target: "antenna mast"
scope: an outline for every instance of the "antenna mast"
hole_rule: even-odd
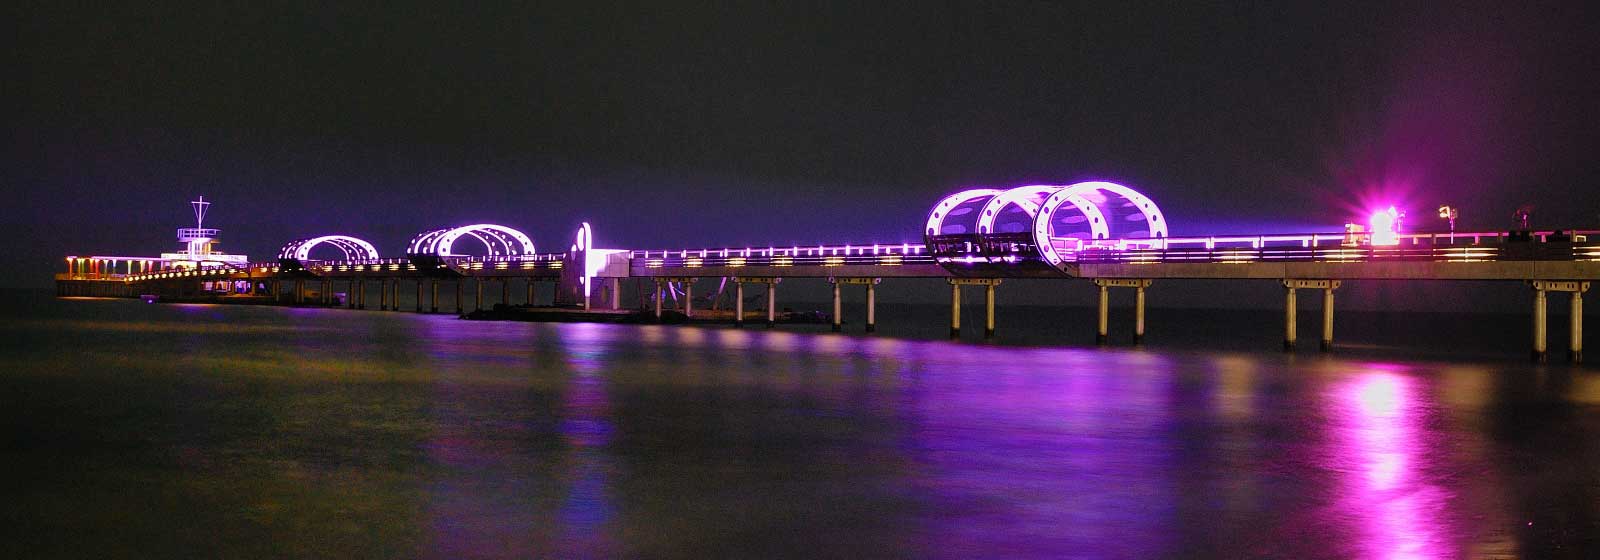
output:
[[[203,220],[208,207],[212,203],[204,201],[203,195],[198,197],[198,201],[191,201],[190,203],[194,210],[197,222],[196,229],[203,229]]]

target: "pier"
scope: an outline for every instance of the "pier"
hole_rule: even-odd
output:
[[[202,228],[206,201],[196,201],[197,227],[178,230],[184,251],[155,257],[68,256],[66,272],[57,275],[58,296],[91,295],[173,301],[243,301],[401,311],[400,290],[415,290],[415,312],[440,313],[440,288],[454,291],[454,313],[466,314],[469,286],[473,311],[484,309],[486,288],[501,304],[512,305],[514,287],[523,293],[522,304],[559,306],[585,310],[622,310],[626,284],[658,320],[668,308],[694,318],[697,281],[719,279],[718,295],[732,288],[735,326],[744,326],[746,285],[765,292],[764,324],[776,325],[780,286],[797,281],[828,282],[832,295],[831,330],[843,331],[842,299],[848,290],[865,292],[865,331],[875,332],[877,296],[899,279],[942,279],[950,285],[950,335],[960,336],[963,289],[983,288],[985,338],[996,335],[995,311],[1006,279],[1053,279],[1098,290],[1097,344],[1109,343],[1110,290],[1134,291],[1134,344],[1144,341],[1146,297],[1167,282],[1198,279],[1276,281],[1284,292],[1284,350],[1297,349],[1299,291],[1322,296],[1320,351],[1333,349],[1336,291],[1344,284],[1366,280],[1517,282],[1530,288],[1532,330],[1531,357],[1547,361],[1547,309],[1551,291],[1565,293],[1571,304],[1569,362],[1582,362],[1582,296],[1600,275],[1598,229],[1410,232],[1375,219],[1371,230],[1347,225],[1345,232],[1171,237],[1166,217],[1151,198],[1120,184],[1097,181],[1058,186],[1032,185],[1009,189],[968,189],[943,198],[928,211],[920,243],[873,243],[669,249],[607,249],[594,247],[594,228],[583,222],[564,252],[539,252],[530,237],[507,225],[477,224],[429,229],[410,239],[403,256],[383,256],[371,242],[344,234],[304,237],[285,243],[275,260],[253,261],[213,250],[219,230]],[[312,259],[313,248],[337,249],[341,258]],[[468,255],[455,251],[462,240],[482,248],[484,254]],[[544,302],[535,297],[541,284],[553,285],[554,295]]]

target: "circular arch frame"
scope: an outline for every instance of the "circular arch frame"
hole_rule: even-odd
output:
[[[414,237],[408,246],[408,254],[429,254],[443,256],[452,256],[453,244],[463,236],[469,236],[483,243],[491,256],[501,256],[534,254],[536,250],[533,241],[526,235],[515,229],[494,224],[475,224],[453,228],[431,230]]]
[[[279,259],[309,260],[310,251],[317,246],[325,244],[331,245],[338,249],[344,254],[345,260],[368,260],[380,258],[378,251],[373,245],[363,239],[340,235],[330,235],[297,240],[284,245],[280,252]]]
[[[1103,181],[1090,181],[1077,183],[1063,187],[1053,193],[1041,206],[1034,223],[1034,233],[1035,243],[1044,258],[1053,265],[1060,265],[1065,259],[1051,242],[1053,237],[1052,219],[1064,204],[1070,203],[1090,220],[1093,241],[1109,239],[1110,232],[1106,209],[1089,199],[1088,194],[1096,191],[1109,192],[1132,204],[1143,215],[1151,238],[1168,238],[1167,221],[1153,200],[1131,188],[1115,183]],[[1093,208],[1094,214],[1090,214],[1087,208]]]
[[[949,217],[949,212],[967,203],[980,198],[997,196],[1005,192],[999,189],[985,188],[975,188],[958,192],[946,197],[934,206],[927,218],[924,230],[927,236],[933,236],[940,235],[942,231],[944,220]]]
[[[1033,185],[1010,189],[991,199],[981,211],[977,229],[980,234],[988,234],[993,232],[995,223],[1006,206],[1014,204],[1026,212],[1030,219],[1037,223],[1041,210],[1048,207],[1053,208],[1049,203],[1052,196],[1069,187],[1049,185]],[[1075,193],[1069,193],[1063,196],[1064,200],[1072,202],[1089,221],[1095,238],[1099,239],[1107,237],[1109,233],[1103,214],[1097,206]],[[1032,199],[1046,195],[1045,203],[1036,203]]]

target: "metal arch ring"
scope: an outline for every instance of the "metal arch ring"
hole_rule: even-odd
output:
[[[944,221],[948,216],[949,211],[978,198],[996,196],[1002,193],[1001,189],[981,188],[974,188],[961,191],[945,197],[930,210],[925,226],[925,235],[930,236],[938,235],[942,231]]]
[[[1092,181],[1073,184],[1065,188],[1080,194],[1092,191],[1107,191],[1118,195],[1130,202],[1145,216],[1152,238],[1163,238],[1168,236],[1168,231],[1167,223],[1159,208],[1152,199],[1133,189],[1120,184],[1104,181]]]
[[[1001,211],[1008,205],[1015,204],[1029,215],[1029,219],[1036,219],[1041,209],[1039,204],[1028,199],[1032,197],[1049,194],[1064,188],[1060,186],[1046,185],[1032,185],[1009,189],[990,199],[980,211],[977,233],[981,235],[991,233]]]
[[[373,245],[363,239],[340,235],[330,235],[297,240],[285,245],[280,252],[280,258],[292,258],[298,260],[308,260],[311,249],[322,244],[329,244],[340,250],[347,260],[370,259],[379,259],[379,253]]]
[[[1051,242],[1053,225],[1052,221],[1064,203],[1071,203],[1089,222],[1092,239],[1105,239],[1110,233],[1103,214],[1098,207],[1076,192],[1064,188],[1052,194],[1042,205],[1034,220],[1034,240],[1045,259],[1053,265],[1058,265],[1065,260]]]
[[[470,235],[486,244],[492,253],[509,255],[532,254],[536,252],[534,244],[528,236],[517,230],[508,227],[492,224],[476,224],[448,229],[431,231],[420,235],[413,241],[413,252],[424,254],[450,255],[453,243],[463,235]]]

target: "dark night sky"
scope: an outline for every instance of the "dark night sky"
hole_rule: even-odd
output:
[[[1177,234],[1338,229],[1361,201],[1398,200],[1425,225],[1440,202],[1462,207],[1463,227],[1504,228],[1517,205],[1532,204],[1542,225],[1599,224],[1600,60],[1595,12],[1580,2],[1474,8],[1392,4],[1209,6],[1198,3],[849,3],[782,7],[668,2],[600,8],[584,3],[508,8],[375,4],[86,9],[7,6],[4,94],[9,140],[3,233],[22,244],[4,252],[0,286],[44,286],[64,254],[149,254],[175,247],[171,230],[191,222],[186,202],[199,193],[216,202],[210,224],[223,229],[223,249],[265,257],[294,237],[340,232],[363,237],[396,254],[417,230],[487,220],[522,228],[548,249],[565,246],[580,219],[594,223],[601,245],[631,247],[916,240],[925,209],[943,194],[964,187],[1105,178],[1138,187],[1162,205]]]

